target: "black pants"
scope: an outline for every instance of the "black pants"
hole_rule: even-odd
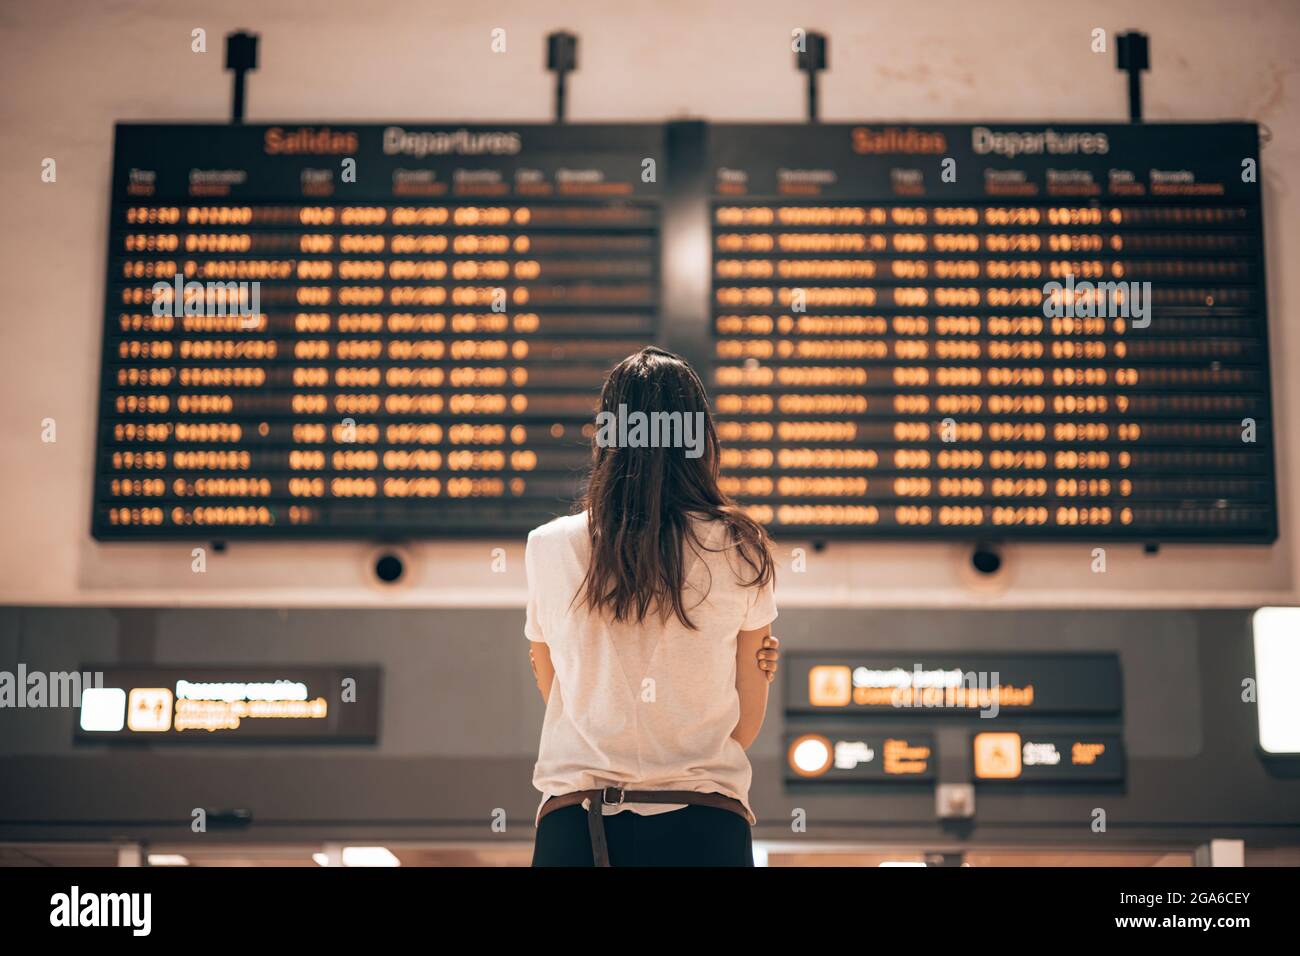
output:
[[[653,815],[640,815],[629,810],[603,817],[611,866],[753,866],[750,826],[744,818],[730,811],[709,806],[689,805],[681,809]],[[580,804],[549,812],[538,824],[532,866],[594,866],[586,811]]]

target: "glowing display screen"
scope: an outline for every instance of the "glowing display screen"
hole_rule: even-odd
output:
[[[907,734],[826,730],[813,730],[786,736],[786,779],[789,783],[816,780],[831,782],[917,782],[934,781],[935,747],[933,734],[912,732]]]
[[[725,488],[776,532],[898,536],[1274,540],[1276,521],[1256,126],[714,126],[709,132],[714,396],[725,453]]]
[[[569,508],[585,467],[599,385],[611,364],[651,341],[687,355],[706,373],[723,446],[722,486],[778,536],[1274,541],[1277,524],[1256,126],[1250,124],[1089,126],[671,125],[653,126],[118,126],[111,211],[93,529],[98,538],[358,537],[519,534]],[[674,151],[685,128],[699,129],[697,152]]]
[[[589,429],[603,375],[611,364],[656,337],[659,188],[642,160],[659,155],[660,127],[229,127],[119,125],[117,132],[93,528],[99,538],[420,535],[518,533],[567,511],[589,453]]]
[[[1040,782],[1116,782],[1124,779],[1125,756],[1122,738],[1116,734],[1069,734],[996,731],[976,734],[972,739],[974,778],[979,781]]]
[[[937,713],[962,714],[987,718],[1025,714],[1114,715],[1122,708],[1121,664],[1115,654],[981,654],[975,653],[910,655],[905,653],[828,655],[794,652],[787,658],[786,712],[802,714],[832,713],[909,716]]]
[[[199,666],[118,667],[113,665],[87,665],[67,676],[78,691],[76,741],[207,742],[242,739],[321,743],[373,743],[377,740],[382,674],[375,666],[307,667],[292,665],[234,668]]]

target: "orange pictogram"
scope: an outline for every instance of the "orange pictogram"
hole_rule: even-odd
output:
[[[130,731],[143,732],[165,732],[170,730],[172,724],[173,696],[172,691],[166,688],[132,688],[129,694],[127,713],[127,724]]]
[[[998,733],[990,732],[977,734],[974,739],[975,777],[983,779],[1012,779],[1020,776],[1022,767],[1021,758],[1021,739],[1018,733]]]
[[[847,706],[851,701],[852,693],[852,674],[849,666],[839,665],[819,665],[811,668],[809,672],[809,701],[812,706],[827,707]]]
[[[791,741],[787,751],[787,757],[790,767],[799,775],[805,777],[816,777],[824,773],[831,767],[834,747],[829,739],[819,734],[809,732]]]

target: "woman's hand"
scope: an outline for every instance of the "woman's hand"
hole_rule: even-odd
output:
[[[770,635],[763,639],[762,645],[757,653],[758,668],[764,672],[769,684],[773,681],[777,672],[779,664],[779,650],[780,642],[777,637]]]

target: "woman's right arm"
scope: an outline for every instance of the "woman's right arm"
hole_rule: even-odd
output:
[[[738,632],[736,662],[736,686],[740,702],[740,720],[731,735],[746,751],[757,737],[764,721],[770,680],[766,672],[759,666],[758,655],[771,631],[770,624],[757,629]]]

